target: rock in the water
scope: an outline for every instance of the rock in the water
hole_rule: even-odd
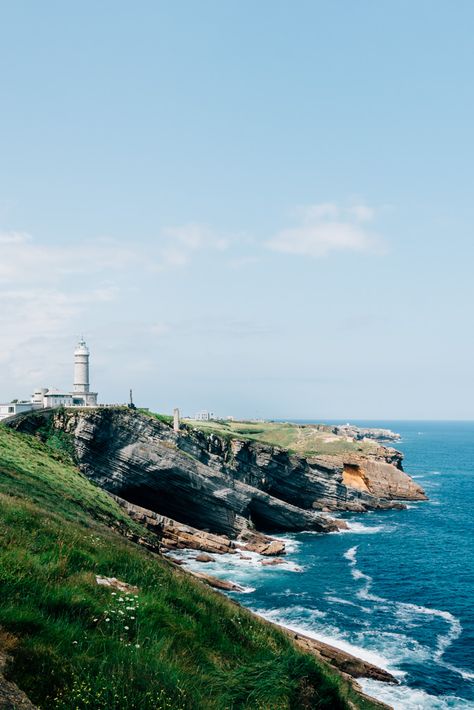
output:
[[[208,555],[209,554],[202,553],[198,555],[194,558],[194,559],[199,562],[208,563],[213,561],[213,558]]]
[[[193,575],[210,586],[220,590],[240,592],[244,591],[244,588],[237,584],[226,580],[222,580],[203,573],[197,572],[191,572]]]
[[[264,566],[268,566],[279,565],[285,563],[285,559],[276,557],[275,558],[269,559],[265,559],[260,561],[260,564]]]
[[[255,552],[264,556],[273,556],[278,555],[285,554],[285,543],[275,540],[270,541],[262,542],[256,542],[254,543],[250,542],[245,545],[245,549],[249,551]]]
[[[322,657],[335,667],[354,678],[369,678],[387,683],[398,684],[397,679],[389,672],[337,648],[323,642],[289,630],[284,627],[280,627],[292,638],[299,647],[308,652],[313,653]]]

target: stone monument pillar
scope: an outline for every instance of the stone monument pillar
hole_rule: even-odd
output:
[[[175,408],[173,412],[173,429],[175,432],[179,432],[180,426],[180,413],[178,408]]]

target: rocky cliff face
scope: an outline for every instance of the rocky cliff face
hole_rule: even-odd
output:
[[[149,416],[125,409],[53,410],[42,417],[22,416],[10,425],[21,430],[32,432],[44,423],[44,417],[49,417],[49,426],[70,436],[79,466],[85,475],[107,490],[138,506],[200,529],[233,537],[243,534],[249,527],[269,531],[315,530],[322,532],[337,530],[341,523],[328,517],[329,510],[361,510],[398,505],[393,499],[423,500],[425,494],[401,469],[401,455],[391,449],[380,448],[377,455],[369,459],[361,456],[303,458],[284,450],[254,441],[229,439],[185,427],[176,434],[170,426]]]

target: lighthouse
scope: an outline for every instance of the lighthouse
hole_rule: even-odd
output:
[[[89,381],[89,350],[83,338],[81,338],[74,352],[74,393],[80,393],[82,394],[89,393],[90,386]]]
[[[89,362],[90,352],[83,337],[81,337],[74,351],[74,383],[72,396],[73,400],[72,404],[78,406],[97,406],[97,393],[90,392],[89,371]]]

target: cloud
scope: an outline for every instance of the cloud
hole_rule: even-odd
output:
[[[2,335],[0,362],[3,387],[13,385],[25,395],[24,389],[43,382],[62,342],[81,329],[80,324],[86,313],[105,307],[119,298],[120,290],[118,283],[120,275],[126,275],[126,269],[140,262],[133,249],[110,240],[101,240],[57,246],[36,241],[31,235],[19,232],[0,232],[0,331]]]
[[[136,284],[143,285],[144,279],[160,271],[173,269],[189,263],[195,255],[206,250],[225,252],[231,240],[221,236],[205,225],[192,223],[171,227],[160,232],[155,241],[120,241],[110,238],[68,241],[65,237],[58,243],[38,240],[28,233],[17,231],[0,231],[0,331],[2,335],[2,349],[0,353],[1,377],[4,386],[23,387],[41,383],[55,357],[59,344],[81,330],[86,322],[106,322],[113,311],[109,304],[115,304],[115,310],[121,311],[123,306],[129,306],[130,292]],[[44,362],[43,369],[31,368],[33,344],[39,355],[32,360]],[[157,324],[152,331],[155,336],[164,335],[167,328]]]
[[[31,240],[31,236],[29,234],[20,232],[16,232],[0,232],[0,245],[5,244],[17,244],[26,242]]]
[[[181,266],[187,264],[195,253],[205,250],[212,250],[223,251],[229,248],[231,242],[230,238],[219,235],[206,225],[194,223],[190,223],[179,226],[169,227],[163,230],[163,235],[169,242],[167,246],[162,250],[161,254],[164,262],[163,266]]]
[[[348,208],[348,212],[356,221],[363,222],[368,222],[372,221],[375,217],[375,209],[371,208],[364,204],[354,204],[352,207]]]
[[[341,208],[334,203],[324,203],[297,208],[296,212],[300,220],[300,224],[292,228],[281,230],[265,243],[268,249],[279,252],[312,257],[322,257],[332,252],[381,252],[381,240],[377,235],[367,229],[366,224],[375,218],[375,210],[362,203],[352,205],[346,208]]]
[[[75,243],[65,246],[48,245],[36,242],[31,235],[14,232],[0,234],[0,284],[42,284],[46,281],[65,279],[74,275],[86,274],[91,275],[106,271],[121,271],[136,265],[149,263],[149,259],[144,258],[133,246],[122,245],[114,240],[104,239]]]

